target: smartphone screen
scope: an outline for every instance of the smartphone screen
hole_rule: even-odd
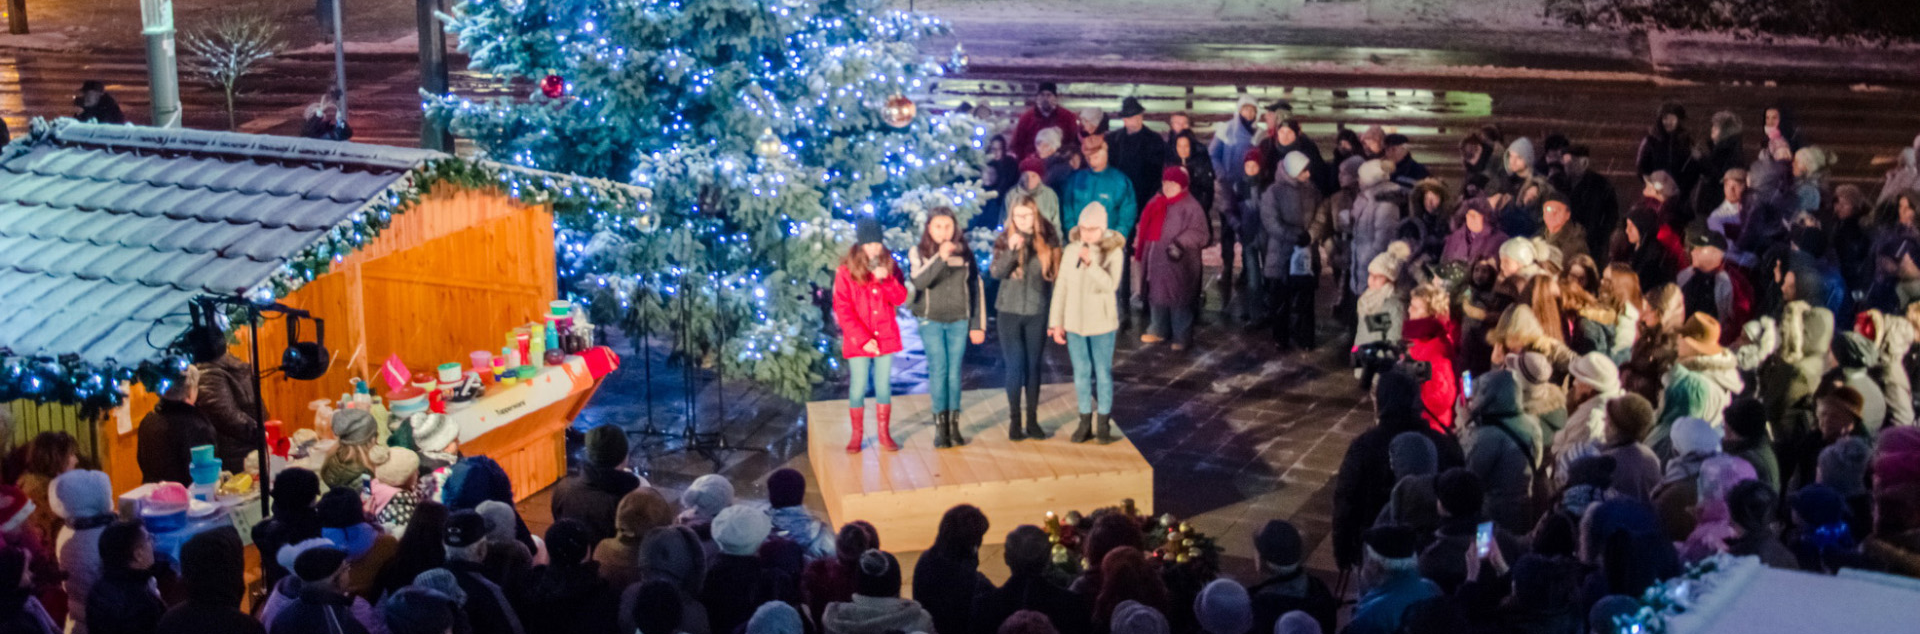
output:
[[[1460,383],[1462,387],[1463,395],[1468,398],[1472,397],[1473,384],[1471,374],[1466,371],[1462,371],[1460,378]]]
[[[1475,544],[1476,552],[1478,557],[1484,558],[1489,554],[1493,538],[1493,522],[1483,522],[1478,525]]]

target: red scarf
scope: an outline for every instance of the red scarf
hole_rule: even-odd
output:
[[[1170,205],[1188,194],[1183,188],[1179,195],[1170,199],[1163,194],[1157,194],[1146,204],[1136,228],[1136,250],[1134,256],[1135,261],[1143,261],[1149,245],[1160,240],[1167,211]]]

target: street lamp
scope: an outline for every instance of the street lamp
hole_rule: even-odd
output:
[[[152,126],[165,128],[181,127],[181,104],[179,99],[175,35],[171,0],[141,0],[141,5],[148,66],[149,87],[152,106]]]

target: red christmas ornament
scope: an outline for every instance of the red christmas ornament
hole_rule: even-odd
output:
[[[563,96],[566,91],[566,81],[561,77],[557,75],[548,75],[540,82],[540,89],[543,95],[551,99],[557,99]]]

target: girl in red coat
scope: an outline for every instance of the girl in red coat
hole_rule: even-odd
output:
[[[1407,318],[1402,331],[1408,342],[1408,358],[1425,363],[1430,367],[1430,378],[1421,384],[1421,398],[1423,406],[1423,417],[1434,430],[1444,434],[1451,433],[1454,423],[1454,411],[1459,388],[1453,362],[1455,347],[1449,316],[1449,299],[1444,288],[1432,285],[1421,285],[1414,290],[1409,300]]]
[[[891,393],[890,375],[893,355],[903,349],[895,311],[908,299],[897,262],[882,244],[882,228],[873,218],[862,218],[856,222],[856,243],[842,260],[837,270],[833,297],[833,314],[843,336],[842,348],[850,369],[850,411],[851,433],[847,452],[856,453],[862,449],[865,416],[864,403],[869,381],[874,385],[878,441],[889,452],[899,448],[890,435]]]

